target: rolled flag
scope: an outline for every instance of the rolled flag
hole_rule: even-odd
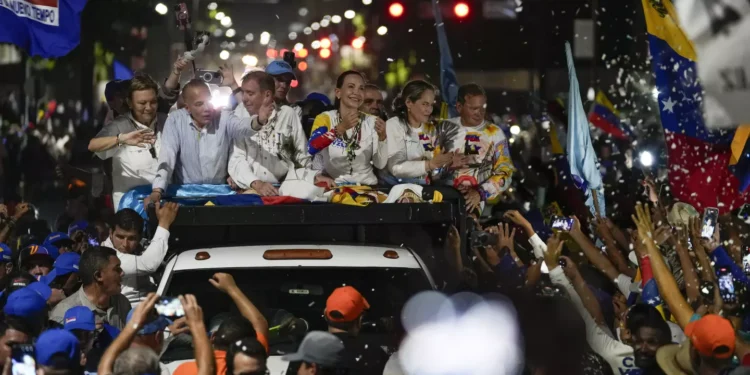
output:
[[[589,125],[580,94],[580,90],[577,78],[570,44],[566,42],[566,52],[570,84],[568,104],[568,125],[567,148],[570,171],[577,188],[584,190],[586,197],[586,204],[594,215],[605,216],[603,184],[597,159],[590,136]],[[597,212],[592,191],[596,191],[599,209]]]
[[[698,77],[704,91],[703,112],[706,127],[710,129],[722,129],[735,128],[739,125],[750,123],[750,78],[750,45],[747,38],[750,33],[750,8],[745,1],[693,0],[682,0],[677,2],[663,1],[658,11],[661,16],[672,13],[672,7],[676,10],[681,28],[692,43],[697,57],[697,69]]]
[[[458,117],[456,106],[459,87],[456,74],[453,65],[452,57],[439,4],[437,0],[432,0],[432,4],[438,39],[438,45],[440,53],[440,70],[441,94],[443,102],[447,104],[449,118]]]

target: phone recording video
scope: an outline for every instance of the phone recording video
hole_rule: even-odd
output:
[[[704,212],[702,229],[701,230],[701,237],[705,239],[709,239],[713,238],[719,214],[718,208],[707,208]]]
[[[573,226],[574,221],[572,218],[562,217],[554,217],[552,221],[552,228],[555,229],[565,231],[567,232],[571,230]]]
[[[748,276],[750,276],[750,254],[748,254],[743,257],[743,269],[744,273]]]
[[[155,306],[157,313],[162,316],[169,318],[179,318],[185,316],[184,309],[178,297],[162,297]]]
[[[30,344],[14,344],[11,348],[11,352],[12,366],[11,370],[13,375],[36,375],[36,366],[34,345]]]
[[[750,218],[750,204],[744,204],[739,211],[737,217],[742,220],[747,222]]]
[[[720,268],[717,272],[718,283],[719,287],[719,291],[723,301],[731,303],[736,302],[736,297],[734,285],[734,280],[733,276],[730,271],[726,268]]]

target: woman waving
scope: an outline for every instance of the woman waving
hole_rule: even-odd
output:
[[[313,168],[322,172],[318,181],[325,180],[339,185],[354,184],[374,185],[378,182],[372,167],[381,169],[386,167],[388,160],[388,145],[386,141],[386,128],[384,120],[357,111],[364,99],[365,81],[361,73],[354,71],[346,71],[339,76],[336,83],[334,110],[325,112],[317,116],[313,124],[309,145],[309,153],[314,157]]]

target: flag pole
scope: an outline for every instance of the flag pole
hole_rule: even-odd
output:
[[[596,189],[591,189],[591,194],[592,194],[595,211],[595,217],[600,220],[600,212],[601,212],[598,199],[598,194]]]

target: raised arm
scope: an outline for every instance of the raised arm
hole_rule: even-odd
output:
[[[653,273],[661,296],[669,307],[670,311],[677,321],[680,326],[684,329],[695,312],[682,295],[672,273],[668,269],[661,254],[658,249],[652,237],[652,230],[653,226],[650,211],[638,203],[636,206],[636,214],[632,218],[638,229],[639,238],[644,244],[648,252]]]
[[[686,293],[688,302],[694,302],[700,300],[700,294],[699,290],[700,280],[697,273],[692,259],[689,254],[686,244],[687,244],[687,230],[683,229],[678,229],[678,234],[673,234],[670,238],[670,243],[674,248],[679,258],[680,264],[683,271],[683,275],[685,283]]]
[[[122,270],[125,275],[148,275],[156,272],[161,265],[165,257],[168,250],[168,242],[170,234],[169,229],[176,217],[178,210],[178,204],[173,202],[167,203],[162,207],[160,201],[155,201],[156,213],[159,223],[156,231],[149,245],[142,254],[138,255],[118,252]]]
[[[193,340],[194,353],[198,370],[196,375],[214,375],[216,370],[214,355],[207,333],[204,320],[202,309],[198,304],[196,298],[192,295],[187,295],[179,297],[185,312],[185,317]]]
[[[216,273],[209,281],[213,286],[227,294],[231,297],[243,317],[249,320],[253,326],[255,330],[267,340],[269,333],[267,320],[257,308],[246,296],[239,288],[230,274],[224,273]]]
[[[582,232],[580,222],[577,217],[573,216],[574,224],[570,234],[571,236],[582,249],[586,257],[593,265],[606,274],[610,280],[615,280],[619,277],[620,273],[610,261],[591,241],[586,235]]]
[[[163,129],[161,141],[161,149],[159,154],[158,167],[156,175],[152,183],[152,189],[161,193],[165,191],[172,178],[172,176],[180,149],[179,127],[178,118],[182,117],[176,112],[168,117]]]
[[[609,228],[604,219],[598,219],[596,222],[596,227],[600,237],[606,245],[606,254],[610,261],[615,265],[619,272],[624,274],[632,278],[636,276],[636,270],[630,268],[622,252],[618,246]]]
[[[149,293],[144,301],[141,302],[136,306],[131,318],[120,333],[110,345],[102,356],[99,364],[97,373],[103,375],[109,375],[113,373],[114,364],[118,356],[129,347],[138,332],[148,320],[148,316],[159,298],[157,294],[153,293]]]

